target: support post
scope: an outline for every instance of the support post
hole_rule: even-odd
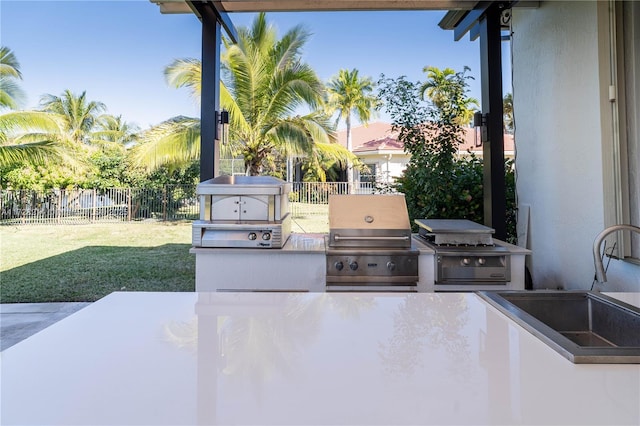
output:
[[[500,19],[502,10],[501,3],[493,3],[487,10],[479,22],[481,65],[481,81],[482,107],[483,113],[487,114],[487,141],[483,145],[483,160],[484,172],[483,176],[484,196],[484,220],[486,225],[495,229],[495,237],[502,240],[506,239],[506,194],[504,156],[503,103],[502,86],[502,73]]]
[[[213,178],[219,172],[220,151],[217,131],[218,127],[217,110],[219,112],[220,76],[221,25],[211,4],[205,3],[193,3],[198,10],[202,24],[202,57],[201,62],[202,68],[201,73],[202,77],[201,98],[201,130],[200,153],[200,182]]]

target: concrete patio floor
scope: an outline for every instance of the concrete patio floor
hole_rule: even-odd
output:
[[[61,302],[59,303],[32,303],[0,304],[0,352],[8,348],[83,308],[89,305],[89,302]]]

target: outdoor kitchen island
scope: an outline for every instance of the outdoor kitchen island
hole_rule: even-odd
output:
[[[415,220],[421,232],[413,235],[404,194],[329,194],[328,199],[329,234],[297,234],[291,232],[291,214],[289,210],[290,183],[268,176],[221,176],[199,183],[196,191],[199,198],[200,216],[192,225],[192,252],[196,258],[196,291],[287,291],[306,292],[345,291],[432,292],[437,291],[520,290],[525,288],[525,257],[530,251],[492,239],[493,229],[464,219],[444,220]]]
[[[190,250],[196,257],[196,291],[297,291],[324,292],[326,288],[326,234],[292,234],[282,249],[216,248],[205,248],[195,247]],[[531,251],[507,243],[496,240],[510,252],[511,278],[508,282],[497,285],[487,285],[455,284],[441,285],[435,284],[435,251],[414,235],[412,239],[412,246],[419,252],[418,261],[419,279],[416,286],[416,292],[453,291],[469,291],[493,289],[502,290],[524,290],[525,270],[525,257]]]
[[[154,293],[120,292],[111,294],[1,353],[1,424],[76,425],[248,424],[265,425],[441,425],[445,424],[632,425],[640,424],[640,365],[573,364],[472,293]],[[640,304],[637,293],[634,304]]]

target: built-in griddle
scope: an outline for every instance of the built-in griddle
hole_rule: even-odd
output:
[[[435,275],[434,279],[436,286],[442,285],[441,289],[446,289],[446,285],[504,285],[511,279],[510,254],[508,249],[494,242],[493,237],[494,229],[465,219],[416,219],[415,223],[419,226],[419,238],[435,251]]]

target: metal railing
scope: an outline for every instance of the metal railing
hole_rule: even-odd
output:
[[[58,189],[43,191],[21,190],[0,190],[0,224],[62,224],[85,223],[104,221],[130,221],[153,220],[160,221],[193,220],[199,218],[199,205],[195,185],[168,185],[161,188],[125,188],[64,190]],[[354,183],[351,192],[347,182],[295,182],[289,195],[291,214],[293,218],[328,215],[328,199],[330,194],[369,194],[375,192],[375,184],[368,182]]]

